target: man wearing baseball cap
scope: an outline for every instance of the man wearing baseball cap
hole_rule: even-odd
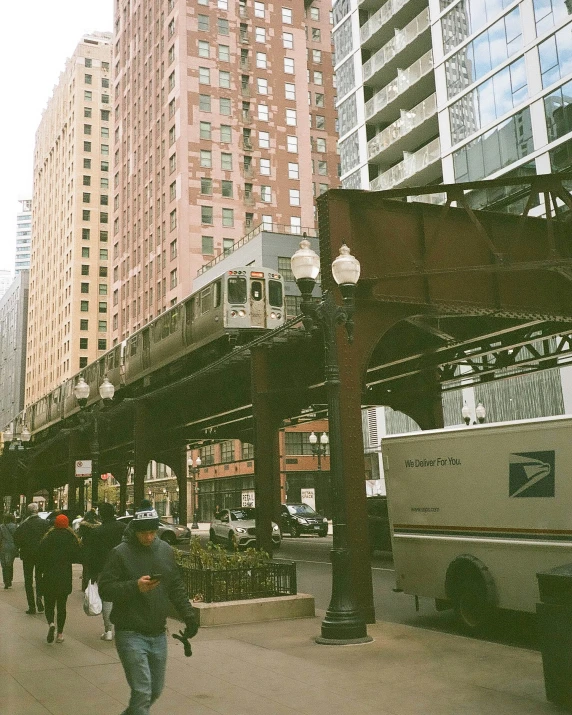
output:
[[[168,544],[157,538],[159,519],[156,512],[147,501],[135,514],[126,532],[126,539],[112,550],[98,580],[99,593],[103,601],[111,601],[113,605],[110,618],[115,627],[116,648],[131,689],[129,705],[122,715],[146,715],[151,705],[161,694],[164,684],[167,654],[166,623],[170,602],[174,605],[186,626],[185,635],[190,638],[196,634],[198,626],[175,561],[173,549]]]

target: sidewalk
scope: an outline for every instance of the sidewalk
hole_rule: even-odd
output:
[[[320,618],[202,629],[193,641],[193,656],[185,659],[181,644],[169,638],[169,659],[165,692],[151,710],[154,715],[508,715],[552,714],[565,712],[545,701],[541,657],[535,652],[411,627],[381,622],[368,627],[375,642],[360,646],[317,646],[312,639],[320,632]],[[113,643],[100,641],[101,617],[86,617],[82,610],[82,594],[78,589],[70,596],[64,644],[46,644],[47,625],[43,615],[27,616],[21,564],[17,558],[13,590],[0,590],[0,715],[100,715],[117,715],[125,708],[130,694]],[[171,621],[172,632],[181,626]],[[79,566],[74,583],[79,586]]]

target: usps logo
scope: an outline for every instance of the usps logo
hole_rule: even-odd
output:
[[[524,497],[555,497],[555,451],[542,451],[542,452],[520,453],[511,454],[509,460],[509,497],[519,498]]]

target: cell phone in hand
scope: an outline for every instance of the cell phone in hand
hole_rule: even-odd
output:
[[[152,580],[161,580],[161,579],[163,575],[160,573],[153,573],[155,574],[150,574],[149,577]]]

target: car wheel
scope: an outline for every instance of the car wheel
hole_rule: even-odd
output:
[[[210,529],[209,534],[209,540],[214,544],[216,544],[216,540],[217,541],[215,533],[213,529]]]
[[[171,545],[173,545],[176,541],[176,539],[175,535],[169,532],[165,532],[161,537],[162,540]]]
[[[291,528],[291,535],[294,539],[295,538],[300,536],[300,528],[296,523],[292,523]]]

